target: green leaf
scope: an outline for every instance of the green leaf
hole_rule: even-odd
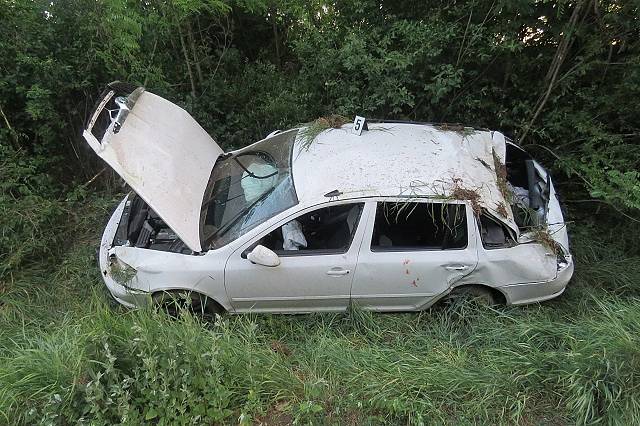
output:
[[[145,420],[150,420],[155,418],[159,415],[153,407],[152,408],[148,410],[145,416]]]

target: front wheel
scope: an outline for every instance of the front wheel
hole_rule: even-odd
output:
[[[212,299],[206,296],[196,292],[185,290],[173,290],[171,291],[163,291],[154,293],[152,297],[154,306],[168,314],[171,317],[177,318],[182,312],[188,312],[195,316],[208,320],[215,319],[216,314],[221,314],[225,311],[219,304]]]

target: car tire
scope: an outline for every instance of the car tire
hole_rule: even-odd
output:
[[[215,316],[223,313],[224,309],[214,300],[206,296],[196,292],[185,290],[173,290],[171,291],[161,291],[153,294],[153,303],[156,308],[164,312],[171,317],[176,318],[180,316],[183,312],[188,312],[195,316],[208,320],[214,320]]]

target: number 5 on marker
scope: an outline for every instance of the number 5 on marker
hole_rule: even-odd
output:
[[[362,131],[365,126],[365,118],[360,116],[356,116],[353,125],[353,133],[357,134],[358,136],[361,135]]]

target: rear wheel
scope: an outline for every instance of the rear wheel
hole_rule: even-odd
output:
[[[492,306],[498,304],[498,301],[494,293],[491,289],[481,286],[473,285],[471,286],[464,286],[453,289],[446,299],[448,304],[453,304],[463,302],[472,302],[482,306]]]
[[[221,314],[225,311],[216,301],[206,296],[196,292],[185,290],[174,290],[170,291],[164,291],[158,292],[153,295],[153,300],[154,306],[163,311],[172,317],[178,317],[182,313],[187,312],[207,320],[214,319],[216,314]]]

